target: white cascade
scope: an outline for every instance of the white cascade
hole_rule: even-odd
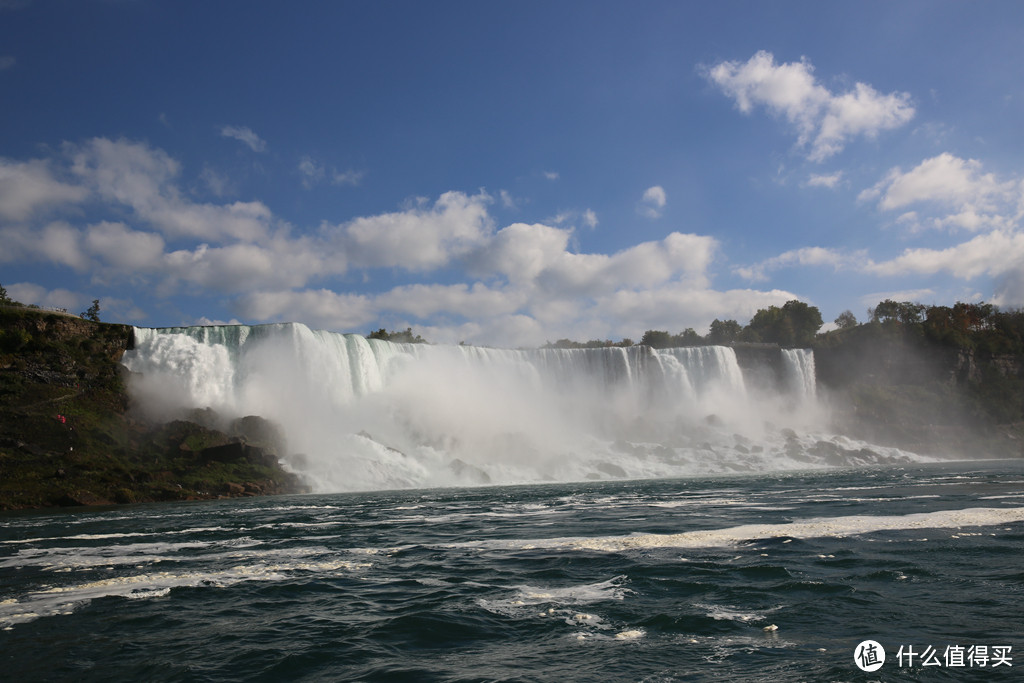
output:
[[[806,350],[781,351],[789,386],[777,393],[749,389],[732,348],[716,346],[654,350],[648,347],[519,350],[395,343],[315,330],[300,324],[135,329],[135,347],[124,355],[123,364],[132,372],[130,386],[136,406],[158,420],[179,417],[193,409],[211,408],[226,419],[256,414],[275,422],[286,436],[288,453],[282,464],[305,476],[320,491],[357,490],[468,484],[678,476],[697,473],[766,470],[813,465],[813,458],[795,457],[790,425],[812,430],[816,419],[813,352]]]

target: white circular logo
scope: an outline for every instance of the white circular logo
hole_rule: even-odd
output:
[[[855,648],[854,655],[854,660],[857,666],[862,670],[867,672],[871,672],[875,671],[881,667],[885,660],[885,652],[883,647],[877,641],[871,640],[864,640]]]

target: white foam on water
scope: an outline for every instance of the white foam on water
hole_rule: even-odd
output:
[[[324,557],[322,551],[318,554],[306,549],[305,551],[293,552],[291,556],[318,555],[307,559],[278,562],[263,561],[218,569],[176,572],[172,571],[151,572],[119,576],[80,583],[43,588],[0,602],[0,628],[6,628],[42,617],[68,613],[96,599],[106,597],[120,597],[130,599],[146,599],[166,596],[173,588],[188,587],[202,587],[221,588],[248,581],[286,581],[301,573],[328,574],[339,572],[352,572],[371,567],[370,563],[332,557]],[[263,559],[287,553],[264,553]],[[240,553],[239,559],[253,559]]]
[[[1024,508],[969,508],[892,516],[855,515],[843,517],[821,518],[778,524],[751,524],[720,529],[698,530],[672,534],[636,534],[628,536],[583,537],[519,540],[502,540],[449,544],[444,547],[484,547],[494,549],[560,549],[617,552],[642,549],[726,547],[753,540],[783,537],[804,539],[822,537],[845,537],[890,530],[937,529],[988,526],[1024,521]]]
[[[186,554],[177,554],[183,551],[205,549],[226,544],[205,542],[184,542],[182,543],[142,543],[106,546],[80,546],[21,549],[13,556],[0,560],[0,567],[15,567],[36,566],[48,570],[119,565],[178,560],[191,560],[195,556]],[[244,543],[244,539],[235,539],[229,543],[233,545]]]
[[[766,615],[781,608],[777,607],[759,611],[743,610],[735,607],[702,603],[694,603],[694,607],[703,611],[705,615],[713,619],[721,621],[736,621],[745,623],[762,621],[766,619]]]
[[[615,639],[620,640],[636,640],[644,637],[647,633],[642,629],[629,629],[616,633]]]
[[[477,599],[478,605],[489,611],[507,616],[533,614],[541,605],[555,605],[559,607],[548,607],[543,616],[561,616],[570,620],[587,621],[584,617],[577,618],[581,613],[566,609],[565,606],[578,606],[598,603],[611,600],[622,601],[630,591],[623,586],[626,576],[617,576],[601,582],[571,586],[539,586],[525,585],[517,587],[515,593],[510,597],[498,599]]]

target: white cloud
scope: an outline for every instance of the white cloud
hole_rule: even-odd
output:
[[[72,160],[72,170],[86,187],[90,187],[103,198],[132,208],[138,217],[152,224],[169,238],[193,237],[213,241],[240,239],[248,242],[266,238],[270,231],[271,211],[260,202],[237,202],[227,205],[193,203],[184,197],[176,183],[181,170],[179,163],[160,150],[153,149],[143,143],[96,138],[81,146],[67,145],[66,149]]]
[[[858,300],[865,309],[872,308],[882,301],[889,299],[895,301],[906,301],[927,303],[933,300],[935,296],[935,291],[929,288],[915,289],[890,290],[872,293],[860,296]]]
[[[25,304],[51,308],[65,309],[69,312],[76,313],[85,300],[83,296],[62,288],[51,290],[37,284],[25,282],[19,282],[6,286],[7,292],[11,299]]]
[[[822,187],[832,189],[839,185],[843,178],[843,172],[840,171],[832,174],[811,174],[804,185],[808,187]]]
[[[705,70],[705,76],[735,101],[741,112],[749,113],[757,106],[763,106],[776,115],[784,117],[797,131],[799,147],[809,146],[808,158],[813,161],[821,161],[841,151],[849,139],[861,135],[872,138],[882,131],[900,127],[912,119],[915,112],[908,93],[881,94],[865,83],[856,83],[853,89],[845,93],[835,94],[816,81],[813,67],[805,57],[798,62],[776,64],[773,55],[766,51],[760,51],[744,63],[727,60]]]
[[[341,294],[325,289],[299,291],[260,291],[247,294],[237,300],[236,307],[241,317],[251,320],[271,320],[276,319],[299,320],[317,328],[344,330],[359,330],[377,319],[379,312],[373,308],[370,300],[363,295]]]
[[[502,205],[503,206],[508,209],[514,209],[518,208],[515,200],[507,190],[501,189],[499,195]]]
[[[35,212],[55,208],[64,204],[82,201],[88,195],[88,191],[84,188],[58,180],[54,175],[49,162],[44,160],[33,160],[26,162],[18,162],[0,158],[0,218],[15,221],[25,221]]]
[[[231,138],[237,140],[248,146],[253,152],[264,152],[267,146],[265,141],[258,136],[252,129],[246,126],[236,126],[226,125],[221,128],[221,136]]]
[[[399,267],[412,271],[432,270],[446,265],[453,258],[467,253],[482,242],[490,233],[491,221],[486,208],[492,198],[483,192],[470,196],[460,192],[446,192],[431,206],[421,205],[405,211],[358,218],[346,224],[335,227],[325,226],[324,230],[328,241],[333,241],[338,249],[344,252],[350,263],[362,267]]]
[[[132,273],[160,267],[166,242],[157,234],[132,230],[123,223],[103,222],[86,228],[84,242],[84,246],[103,262],[125,272]]]
[[[713,317],[749,315],[766,301],[777,303],[787,300],[780,292],[714,292],[710,287],[709,269],[719,247],[714,237],[677,233],[610,254],[571,252],[575,227],[597,225],[594,210],[566,211],[562,225],[514,223],[497,230],[489,211],[493,198],[485,193],[445,192],[435,200],[417,199],[399,210],[363,216],[302,231],[283,222],[262,202],[201,203],[190,200],[178,161],[144,143],[98,138],[64,148],[63,158],[28,162],[2,162],[8,185],[0,184],[0,242],[0,261],[44,261],[90,275],[94,285],[120,282],[161,299],[184,292],[197,296],[226,295],[236,317],[253,321],[298,320],[319,328],[365,331],[369,325],[398,320],[431,331],[433,339],[509,345],[535,344],[561,337],[639,336],[647,327],[667,328],[705,327]],[[398,269],[406,275],[444,271],[446,282],[414,281],[370,294],[337,291],[334,277],[355,271],[369,280],[377,268]],[[665,207],[664,189],[656,186],[644,193],[652,208]],[[330,183],[328,169],[309,159],[308,174]],[[193,179],[217,188],[219,179],[206,168]],[[146,315],[127,300],[116,308],[138,318]],[[42,302],[48,293],[26,287],[24,291]],[[70,208],[55,221],[49,214],[59,208]]]
[[[923,219],[917,211],[904,213],[899,220],[914,226],[942,228],[960,228],[975,232],[988,228],[1006,228],[1019,218],[1023,183],[1013,180],[1000,182],[993,173],[983,173],[981,161],[961,159],[948,153],[944,153],[924,161],[906,173],[895,167],[878,183],[860,194],[859,199],[866,201],[879,199],[878,206],[883,212],[916,205],[931,209],[929,219]]]
[[[514,284],[532,283],[547,269],[551,267],[566,253],[571,231],[539,224],[530,225],[517,223],[501,229],[494,237],[471,254],[468,261],[471,274],[484,277],[496,273],[502,275]]]
[[[230,179],[226,176],[219,173],[208,166],[204,166],[199,178],[206,187],[208,191],[217,197],[222,197],[234,191]]]
[[[352,170],[340,172],[335,169],[329,169],[323,164],[316,161],[309,156],[303,156],[300,160],[298,167],[302,180],[302,184],[306,189],[310,189],[319,184],[326,182],[337,186],[349,185],[354,186],[359,185],[365,176],[365,172]]]
[[[423,318],[440,313],[448,314],[457,313],[460,317],[475,318],[486,318],[506,316],[515,312],[527,302],[526,292],[515,290],[493,289],[479,282],[470,285],[463,283],[452,285],[420,284],[397,287],[374,298],[375,308]]]
[[[553,171],[544,171],[543,174],[546,179],[552,181],[558,180],[560,177],[560,173]]]
[[[10,69],[14,67],[16,63],[16,58],[12,56],[8,55],[0,56],[0,71]]]
[[[660,186],[653,186],[645,190],[637,211],[650,218],[657,218],[661,216],[667,201],[665,190]]]
[[[832,249],[819,247],[806,247],[788,251],[751,266],[734,268],[734,272],[746,279],[752,281],[768,281],[768,273],[776,270],[798,266],[830,266],[837,270],[859,268],[870,261],[865,251],[858,251],[850,253]]]
[[[999,276],[1021,270],[1024,263],[1024,234],[1010,231],[995,230],[988,233],[977,236],[966,242],[944,249],[916,248],[907,249],[900,256],[885,262],[870,264],[868,271],[886,276],[903,275],[910,273],[929,274],[945,272],[962,279],[971,279],[982,275]]]
[[[334,185],[359,185],[365,175],[364,171],[347,170],[343,172],[332,171],[331,182]]]

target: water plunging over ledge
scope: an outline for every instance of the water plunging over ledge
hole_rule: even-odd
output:
[[[775,350],[775,367],[765,372],[742,369],[733,348],[718,346],[654,349],[647,347],[520,350],[396,343],[310,329],[302,324],[270,325],[135,329],[135,346],[122,361],[133,374],[130,387],[136,405],[159,420],[180,417],[195,408],[210,408],[226,418],[259,415],[279,424],[288,442],[284,465],[305,476],[320,491],[361,490],[494,483],[664,477],[703,473],[759,471],[897,461],[920,458],[894,449],[859,443],[824,431],[824,411],[817,401],[812,350]]]

